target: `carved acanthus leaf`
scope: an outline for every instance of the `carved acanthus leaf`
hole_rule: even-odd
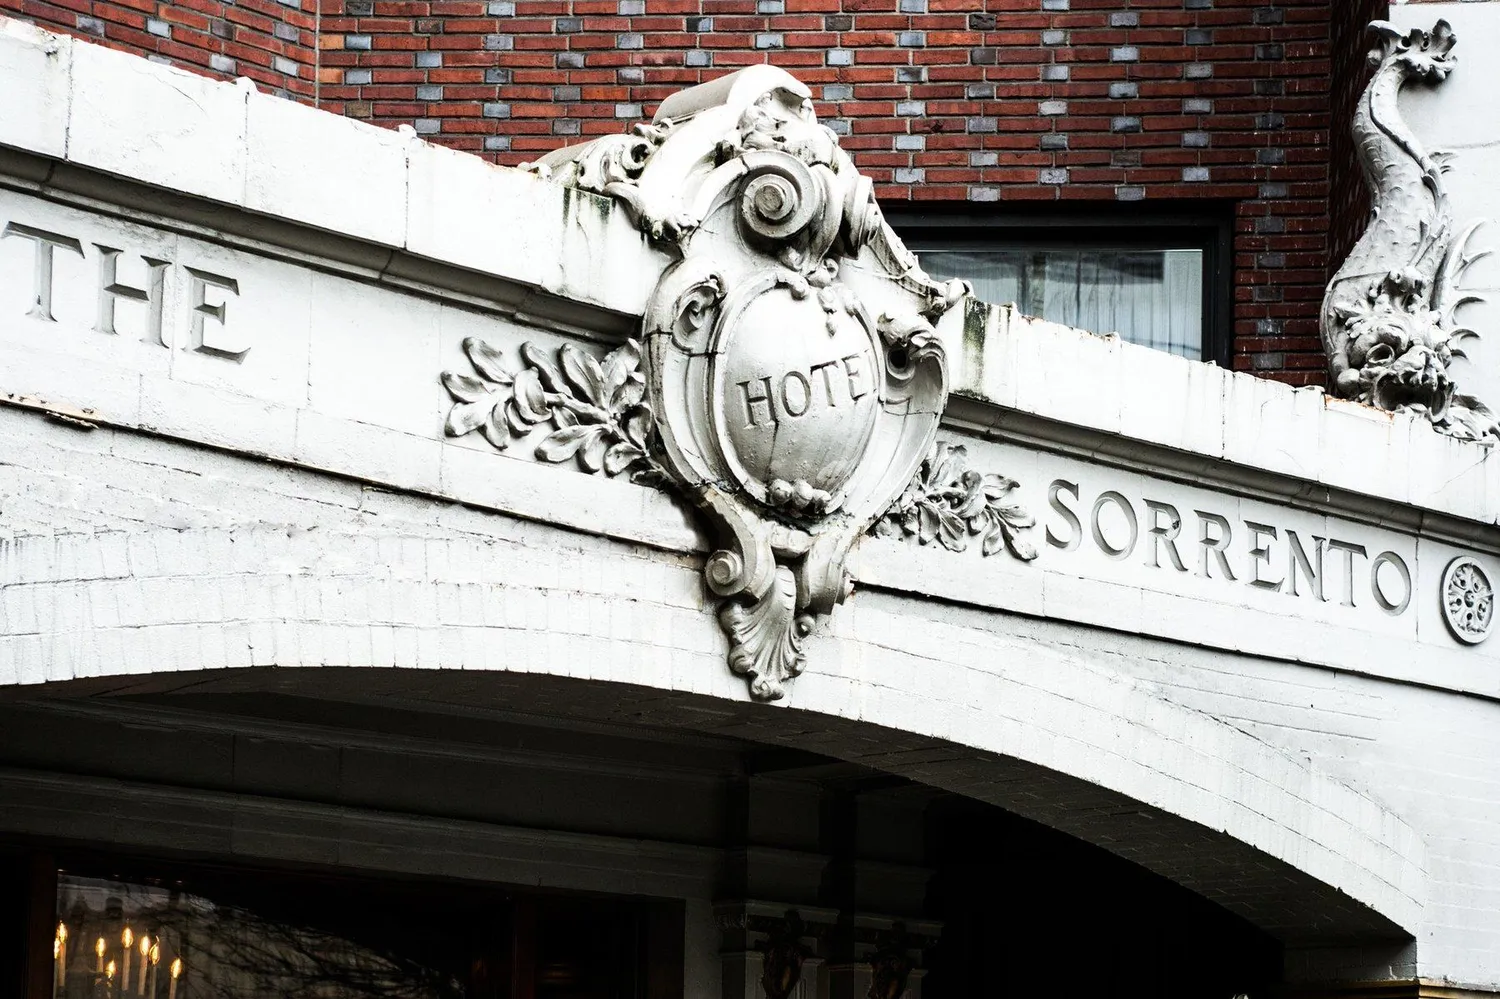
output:
[[[556,464],[573,458],[586,471],[616,475],[629,472],[635,479],[655,479],[659,471],[647,448],[654,425],[653,413],[646,403],[639,342],[630,340],[600,360],[570,344],[560,347],[552,358],[529,340],[520,346],[521,365],[514,365],[501,351],[472,336],[462,343],[476,375],[444,371],[441,381],[455,402],[445,422],[445,434],[455,438],[478,430],[497,449],[506,449],[513,437],[526,437],[539,427],[551,427],[535,446],[538,459]]]
[[[938,442],[901,496],[875,524],[874,531],[884,537],[915,537],[922,546],[936,541],[952,552],[966,552],[972,538],[980,537],[983,556],[995,555],[1002,547],[1023,561],[1035,560],[1039,552],[1025,536],[1035,524],[1035,518],[1011,497],[1018,482],[1001,475],[970,469],[966,447]]]

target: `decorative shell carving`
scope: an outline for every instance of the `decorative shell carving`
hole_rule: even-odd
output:
[[[1441,432],[1466,439],[1500,438],[1496,416],[1478,399],[1458,391],[1449,369],[1453,358],[1463,356],[1462,339],[1478,334],[1456,323],[1457,308],[1478,298],[1458,290],[1465,270],[1484,253],[1469,249],[1479,222],[1457,231],[1444,179],[1446,156],[1427,153],[1401,117],[1396,98],[1407,81],[1442,82],[1457,63],[1451,51],[1457,39],[1446,21],[1439,20],[1431,31],[1415,29],[1404,35],[1384,21],[1371,24],[1380,44],[1370,55],[1377,68],[1351,122],[1363,170],[1375,205],[1369,226],[1328,286],[1321,313],[1321,330],[1335,393],[1382,409],[1422,413]]]

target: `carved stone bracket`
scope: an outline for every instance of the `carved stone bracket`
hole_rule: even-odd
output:
[[[763,955],[761,983],[767,999],[788,999],[800,981],[803,964],[812,952],[801,940],[808,930],[796,910],[788,910],[782,922],[771,927],[764,942],[758,946]]]
[[[905,924],[897,922],[889,932],[881,934],[876,946],[867,959],[871,969],[871,985],[867,992],[867,999],[899,999],[907,991],[907,985],[916,962],[912,955],[916,942],[907,934]]]
[[[826,937],[838,916],[835,910],[804,907],[788,907],[762,901],[717,902],[715,913],[721,936],[721,957],[726,961],[725,974],[734,977],[743,974],[745,988],[769,999],[785,999],[798,994],[798,986],[806,973],[824,961],[820,953],[826,943]],[[740,992],[737,984],[731,991]]]
[[[845,563],[854,545],[906,490],[932,447],[948,392],[947,362],[932,323],[967,294],[967,285],[930,280],[881,217],[868,179],[860,175],[832,132],[815,121],[809,90],[779,68],[756,65],[664,100],[652,125],[548,155],[534,169],[554,180],[620,200],[641,231],[673,255],[647,303],[640,338],[599,361],[570,346],[554,358],[525,345],[519,370],[477,340],[464,344],[477,376],[444,374],[444,383],[457,402],[447,422],[450,435],[479,431],[497,448],[543,424],[551,428],[535,449],[542,461],[576,460],[587,470],[658,477],[698,506],[717,538],[703,575],[729,643],[728,664],[758,699],[776,700],[805,664],[804,641],[851,589]],[[983,531],[986,551],[1002,543],[1021,556],[1023,516],[1003,502],[1009,480],[981,477],[981,507],[963,511],[964,524]]]
[[[654,215],[641,198],[638,183],[649,160],[666,139],[674,123],[667,119],[651,123],[638,123],[628,135],[606,136],[580,147],[565,147],[523,167],[541,176],[575,188],[609,196],[621,202],[629,213],[633,223],[655,241],[675,242],[691,227],[691,221],[679,213],[668,216]]]
[[[905,920],[866,913],[855,913],[852,917],[853,944],[852,963],[832,961],[829,966],[830,977],[843,976],[847,984],[843,994],[861,995],[866,999],[920,999],[924,974],[923,962],[926,951],[938,943],[942,929],[942,923],[925,920]]]
[[[1439,20],[1431,31],[1415,29],[1404,35],[1385,21],[1371,24],[1380,44],[1370,55],[1377,71],[1360,100],[1351,127],[1374,205],[1370,224],[1328,286],[1319,319],[1334,392],[1384,410],[1422,413],[1437,430],[1460,438],[1490,440],[1500,436],[1496,417],[1478,398],[1457,391],[1449,364],[1463,355],[1462,340],[1477,333],[1457,324],[1456,311],[1478,297],[1459,290],[1466,269],[1484,253],[1469,249],[1479,222],[1457,229],[1444,178],[1448,158],[1442,153],[1427,153],[1402,118],[1396,99],[1408,81],[1442,82],[1457,63],[1451,51],[1457,39],[1446,21]]]

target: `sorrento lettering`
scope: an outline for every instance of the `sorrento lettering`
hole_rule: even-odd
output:
[[[1244,585],[1354,608],[1370,602],[1394,617],[1405,613],[1411,604],[1413,586],[1411,569],[1400,554],[1387,550],[1372,553],[1367,546],[1339,538],[1317,536],[1247,518],[1234,522],[1219,513],[1195,508],[1184,511],[1174,504],[1143,497],[1138,503],[1113,489],[1102,490],[1088,503],[1079,482],[1058,478],[1050,482],[1046,494],[1051,516],[1044,532],[1048,546],[1061,551],[1076,551],[1087,541],[1110,560],[1123,561],[1134,559],[1151,567]]]
[[[230,342],[223,332],[229,297],[240,295],[237,279],[98,242],[87,243],[71,236],[13,220],[0,224],[0,240],[29,242],[32,248],[29,272],[0,273],[0,285],[30,286],[28,317],[50,323],[58,322],[55,304],[60,289],[57,271],[61,257],[73,256],[94,261],[96,278],[90,291],[95,302],[91,330],[104,335],[119,335],[120,309],[138,309],[141,342],[240,361],[251,348]],[[190,306],[185,330],[174,330],[166,318],[166,306],[179,282],[186,282]],[[135,285],[122,278],[122,264],[139,267],[144,277]]]

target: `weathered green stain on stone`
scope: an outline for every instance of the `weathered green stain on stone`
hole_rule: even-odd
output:
[[[970,295],[964,302],[961,384],[955,386],[955,390],[971,395],[983,396],[978,390],[984,384],[983,371],[984,345],[994,306]]]

